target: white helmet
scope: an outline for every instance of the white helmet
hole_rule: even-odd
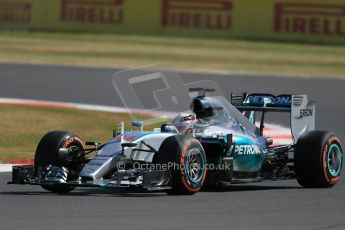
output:
[[[173,119],[172,125],[173,124],[179,131],[180,132],[185,132],[190,129],[192,128],[193,124],[196,124],[197,122],[196,115],[194,114],[182,113],[178,115]]]

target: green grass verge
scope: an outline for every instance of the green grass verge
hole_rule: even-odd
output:
[[[203,39],[149,36],[98,34],[100,35],[86,34],[48,33],[6,32],[0,32],[0,62],[12,62],[58,64],[89,66],[119,67],[123,68],[151,64],[159,62],[167,62],[179,70],[226,72],[240,72],[299,76],[328,76],[345,77],[345,46],[334,46],[255,41],[216,39]]]
[[[33,159],[36,147],[39,141],[45,133],[55,130],[66,130],[71,131],[79,135],[84,140],[96,140],[104,143],[112,137],[112,129],[117,127],[119,122],[124,121],[129,125],[131,120],[128,114],[122,113],[115,114],[113,113],[86,111],[71,109],[41,108],[18,106],[12,106],[0,105],[0,125],[1,129],[0,138],[0,162],[3,163],[11,162],[13,160],[28,160]],[[144,129],[152,129],[153,127],[148,126]]]

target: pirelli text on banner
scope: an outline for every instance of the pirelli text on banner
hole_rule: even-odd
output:
[[[339,36],[345,36],[345,2],[342,4],[323,4],[301,3],[275,3],[275,11],[274,32],[278,33],[299,34]]]
[[[124,0],[61,0],[61,21],[68,22],[90,23],[105,24],[122,24],[124,19]]]
[[[224,30],[228,31],[232,29],[232,21],[233,19],[232,14],[234,7],[233,1],[229,0],[201,0],[197,1],[193,0],[162,0],[162,18],[161,22],[163,27],[173,28],[188,29],[195,29],[218,30]]]

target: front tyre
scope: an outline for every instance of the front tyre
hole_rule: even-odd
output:
[[[343,157],[341,144],[338,138],[333,133],[324,131],[310,131],[312,132],[307,132],[300,137],[295,147],[295,170],[298,183],[304,187],[313,188],[326,188],[334,186],[339,180],[343,162]]]
[[[54,131],[48,133],[42,138],[37,147],[35,155],[34,164],[35,169],[36,173],[45,168],[49,166],[56,166],[62,168],[68,169],[68,178],[73,177],[73,173],[76,174],[79,170],[80,165],[74,165],[67,162],[62,161],[59,157],[58,152],[59,148],[67,148],[74,147],[80,149],[84,149],[84,146],[80,138],[76,135],[70,132],[64,131]],[[42,185],[42,188],[49,191],[57,193],[65,193],[71,191],[76,187],[68,185]]]
[[[203,148],[200,142],[193,138],[189,136],[171,136],[164,141],[161,146],[158,152],[154,157],[153,163],[158,164],[164,164],[173,167],[170,168],[171,172],[171,183],[172,189],[167,193],[178,195],[190,195],[195,193],[199,191],[204,183],[206,176],[206,156]]]

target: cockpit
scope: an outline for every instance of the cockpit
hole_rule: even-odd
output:
[[[229,102],[223,97],[218,96],[208,97],[204,96],[200,96],[195,98],[192,103],[190,109],[196,116],[197,121],[202,124],[206,124],[210,126],[220,126],[236,131],[255,133],[257,129],[255,125],[251,123],[248,119]]]

